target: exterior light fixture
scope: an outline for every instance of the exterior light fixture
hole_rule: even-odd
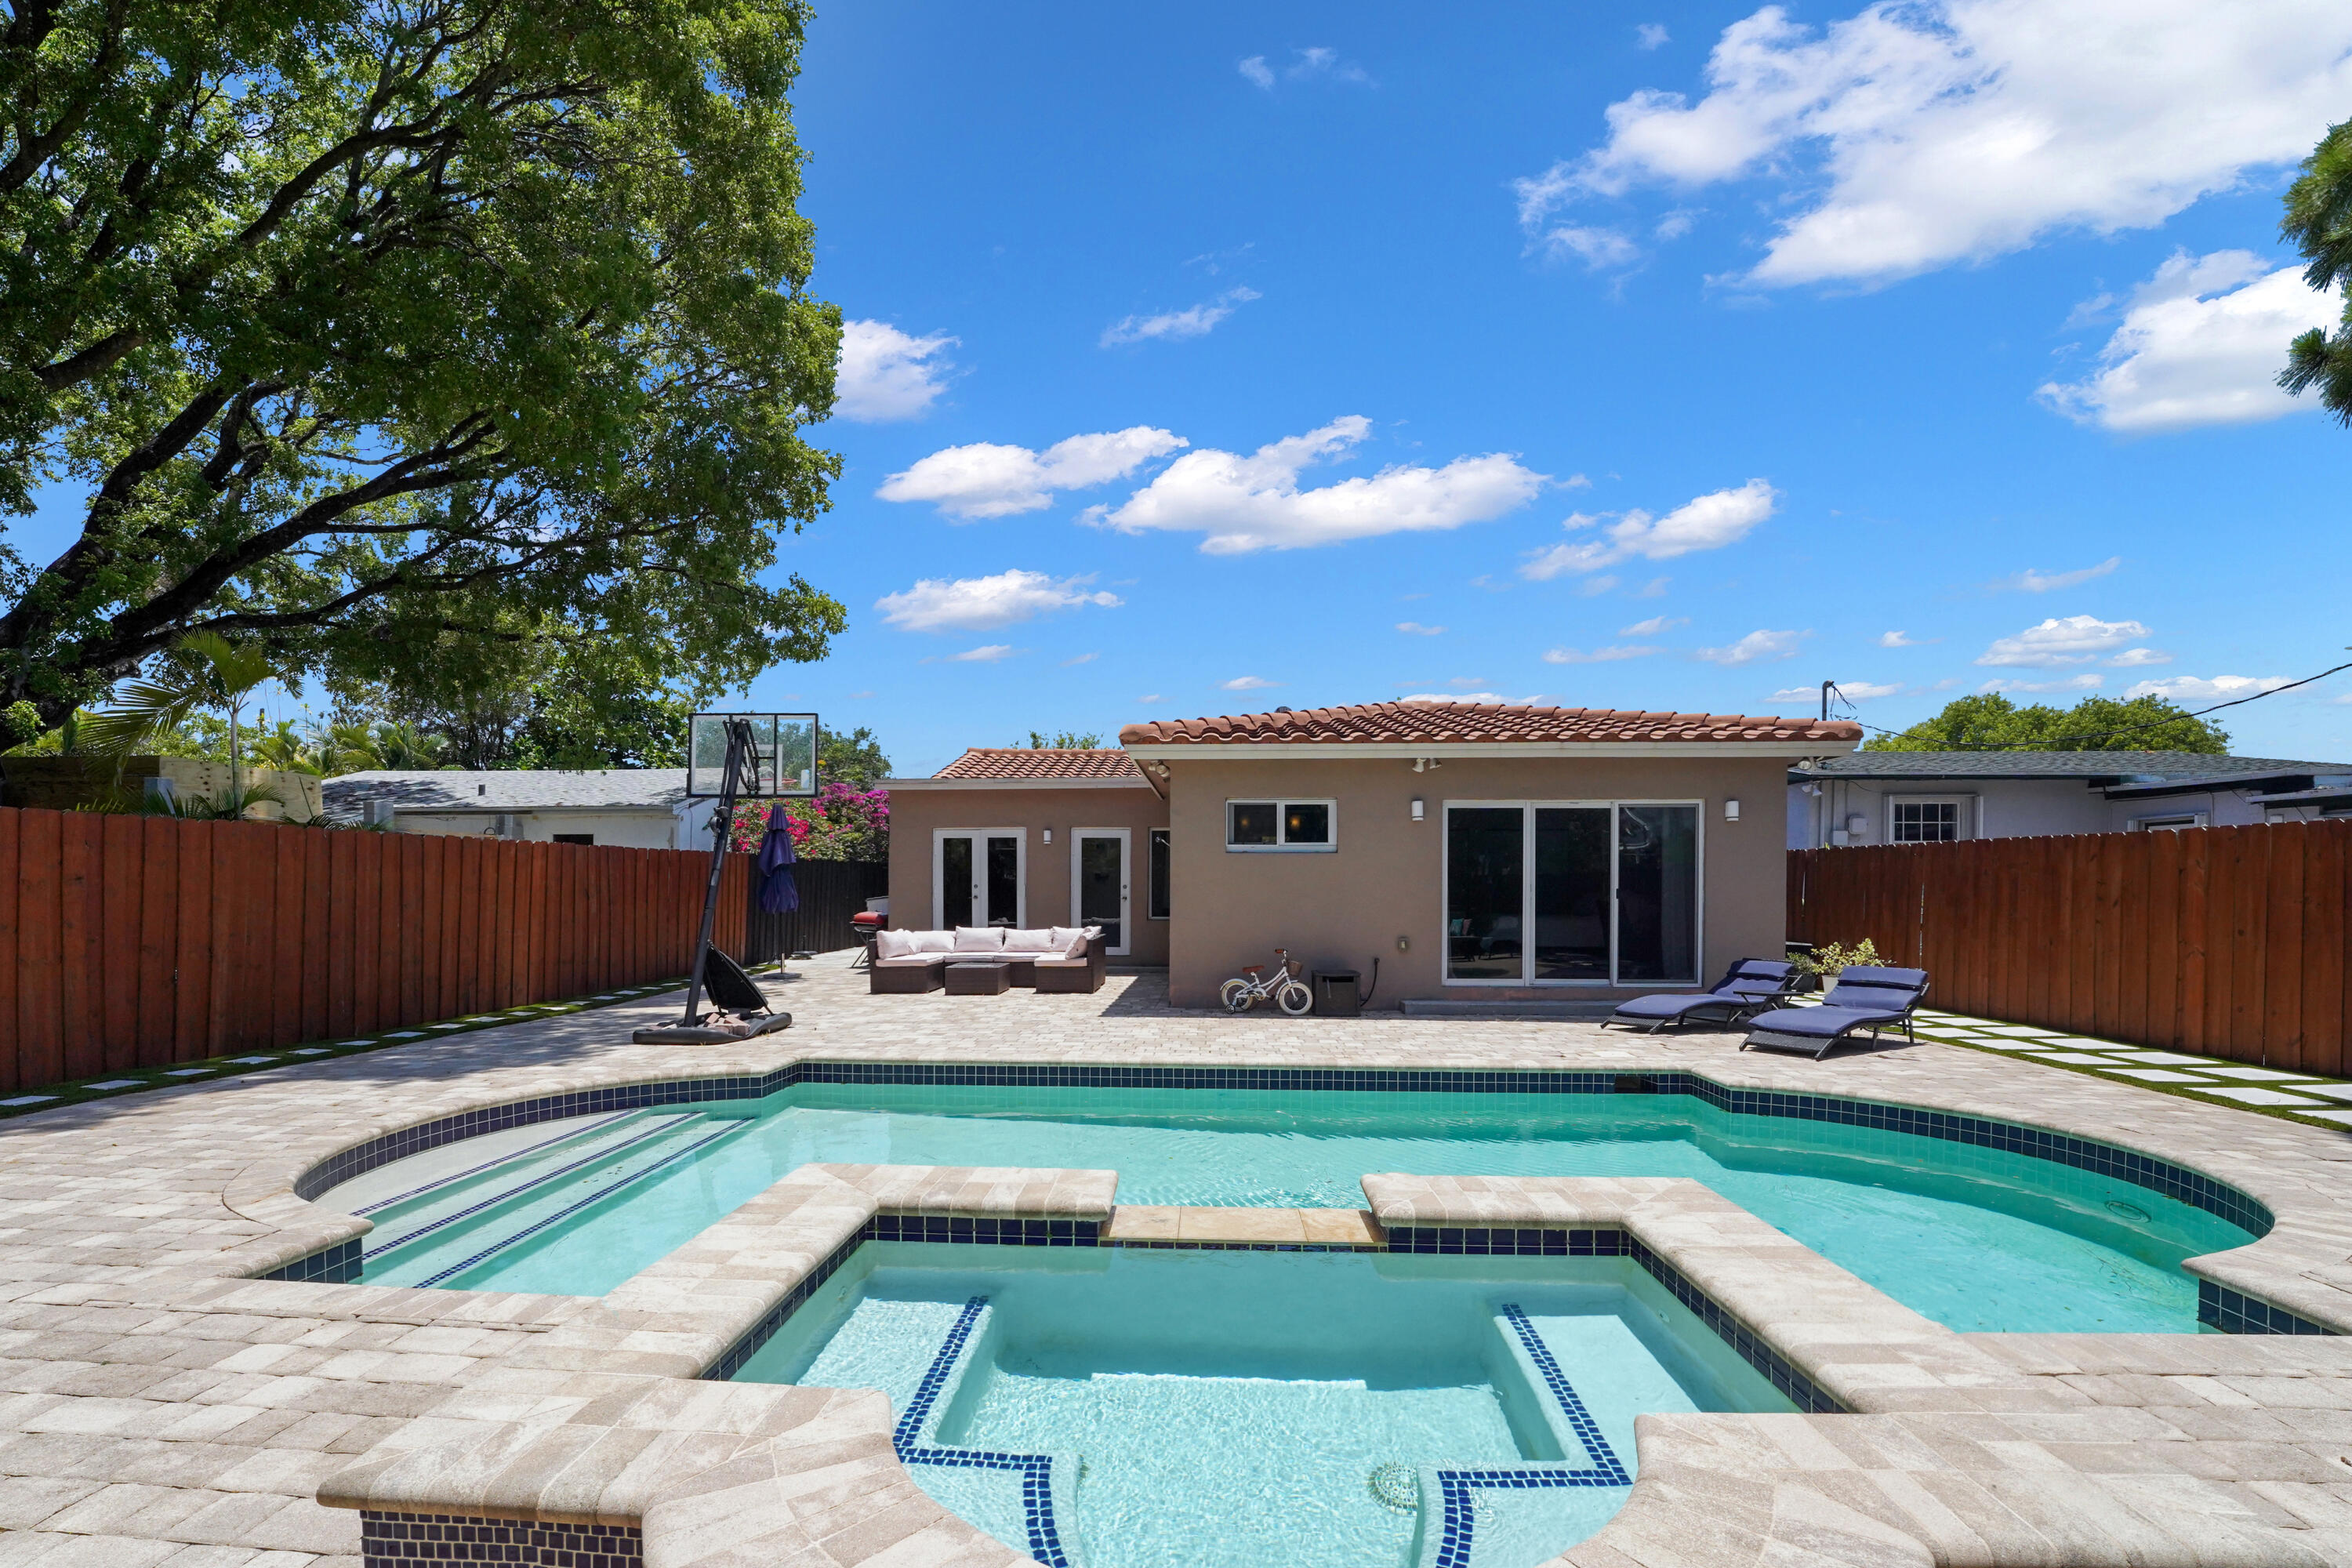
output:
[[[1410,936],[1400,934],[1396,940],[1397,950],[1401,952],[1408,952],[1410,948]]]
[[[1043,844],[1051,845],[1053,841],[1053,829],[1046,827],[1042,829]]]
[[[1727,822],[1738,822],[1740,818],[1740,801],[1735,798],[1727,798],[1724,803],[1724,819]]]
[[[1416,823],[1425,821],[1425,801],[1420,797],[1411,799],[1410,807],[1411,820]]]

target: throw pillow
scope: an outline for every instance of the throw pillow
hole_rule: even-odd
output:
[[[916,950],[913,933],[898,930],[886,929],[877,932],[876,942],[876,954],[881,958],[895,958],[911,955]]]
[[[1000,929],[994,927],[974,928],[959,926],[955,929],[953,938],[953,951],[957,952],[985,952],[1000,951],[1003,945]]]
[[[913,953],[948,952],[954,950],[955,935],[949,931],[926,931],[913,932]]]
[[[1054,927],[1047,933],[1049,946],[1067,957],[1076,958],[1082,954],[1087,933],[1084,929]]]
[[[1008,929],[1003,933],[1003,946],[1007,951],[1043,952],[1055,950],[1049,941],[1050,931],[1045,929],[1032,930]]]

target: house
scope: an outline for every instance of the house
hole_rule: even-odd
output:
[[[892,925],[1105,923],[1114,957],[1168,964],[1171,999],[1182,1006],[1213,1006],[1220,983],[1283,946],[1310,969],[1355,971],[1380,1002],[1598,1001],[1703,983],[1734,958],[1782,952],[1785,858],[1778,815],[1791,764],[1852,752],[1859,726],[1810,720],[1396,701],[1133,724],[1118,748],[1081,752],[971,751],[931,779],[887,781],[893,800]]]
[[[350,773],[325,781],[322,791],[327,818],[334,822],[379,824],[397,831],[656,848],[709,849],[711,800],[688,800],[686,769],[376,771]]]
[[[2158,752],[1859,752],[1800,763],[1788,773],[1788,845],[1789,848],[2234,826],[2352,813],[2352,764]]]

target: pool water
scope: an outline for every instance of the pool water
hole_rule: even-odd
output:
[[[321,1202],[373,1218],[362,1278],[375,1282],[596,1295],[614,1288],[799,1165],[814,1162],[1113,1168],[1120,1203],[1360,1208],[1363,1173],[1682,1176],[1696,1179],[1915,1310],[1956,1330],[2006,1331],[2195,1331],[2197,1287],[2180,1261],[2252,1240],[2242,1228],[2147,1187],[2024,1155],[1881,1130],[1720,1111],[1694,1097],[992,1088],[803,1084],[763,1100],[583,1118],[475,1140],[386,1165],[323,1195]]]
[[[1528,1568],[1593,1533],[1623,1504],[1637,1466],[1633,1421],[1639,1412],[1791,1409],[1775,1390],[1627,1258],[1470,1259],[1380,1255],[1057,1249],[868,1243],[737,1373],[740,1380],[879,1389],[891,1397],[897,1449],[919,1485],[950,1510],[1044,1561],[1105,1568],[1330,1568],[1434,1562],[1450,1526],[1470,1568]]]

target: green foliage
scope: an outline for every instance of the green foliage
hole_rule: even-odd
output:
[[[817,771],[822,783],[840,784],[856,791],[868,791],[890,772],[890,764],[870,728],[861,726],[846,734],[828,731],[823,734]]]
[[[356,0],[52,0],[12,6],[0,43],[0,513],[23,512],[45,483],[87,491],[79,536],[45,566],[0,546],[0,704],[27,700],[47,728],[194,629],[257,640],[338,691],[388,680],[458,692],[489,686],[519,656],[586,641],[645,650],[656,682],[735,686],[775,660],[816,658],[844,623],[842,606],[796,576],[764,582],[779,540],[824,510],[839,461],[803,437],[831,408],[840,313],[804,292],[814,253],[787,100],[809,13],[803,0],[427,0],[384,5]],[[604,734],[558,718],[556,744],[611,752]]]
[[[117,707],[79,720],[81,745],[95,754],[118,757],[152,752],[157,742],[180,731],[203,709],[226,708],[232,795],[242,795],[239,711],[257,688],[278,675],[281,668],[266,647],[236,645],[215,631],[198,631],[179,638],[158,678],[125,681],[116,691]]]
[[[838,783],[824,785],[815,799],[782,802],[797,858],[881,862],[887,860],[889,812],[887,791],[858,789]],[[773,801],[740,802],[730,823],[730,847],[741,852],[755,853],[761,846]]]
[[[1834,942],[1817,946],[1811,953],[1799,953],[1793,961],[1800,969],[1833,983],[1845,968],[1851,965],[1877,966],[1886,962],[1878,952],[1872,939],[1867,938],[1851,946]]]
[[[1998,692],[1958,698],[1934,716],[1896,734],[1872,738],[1862,749],[1880,751],[1959,751],[1983,749],[2034,751],[2155,751],[2224,754],[2230,739],[2218,725],[2194,717],[2163,698],[2148,696],[2125,700],[2090,696],[2067,710],[2039,703],[2021,708]]]
[[[2303,165],[2303,174],[2287,191],[2280,233],[2307,259],[2305,279],[2315,292],[2336,292],[2352,281],[2352,120],[2332,126]],[[2347,298],[2340,327],[2332,334],[2320,328],[2309,329],[2290,342],[2288,364],[2277,379],[2292,395],[2317,389],[2323,406],[2340,423],[2352,426],[2352,298]]]
[[[1033,730],[1029,734],[1027,744],[1029,749],[1080,750],[1099,748],[1102,738],[1098,732],[1079,733],[1066,731],[1056,733],[1049,737]]]

